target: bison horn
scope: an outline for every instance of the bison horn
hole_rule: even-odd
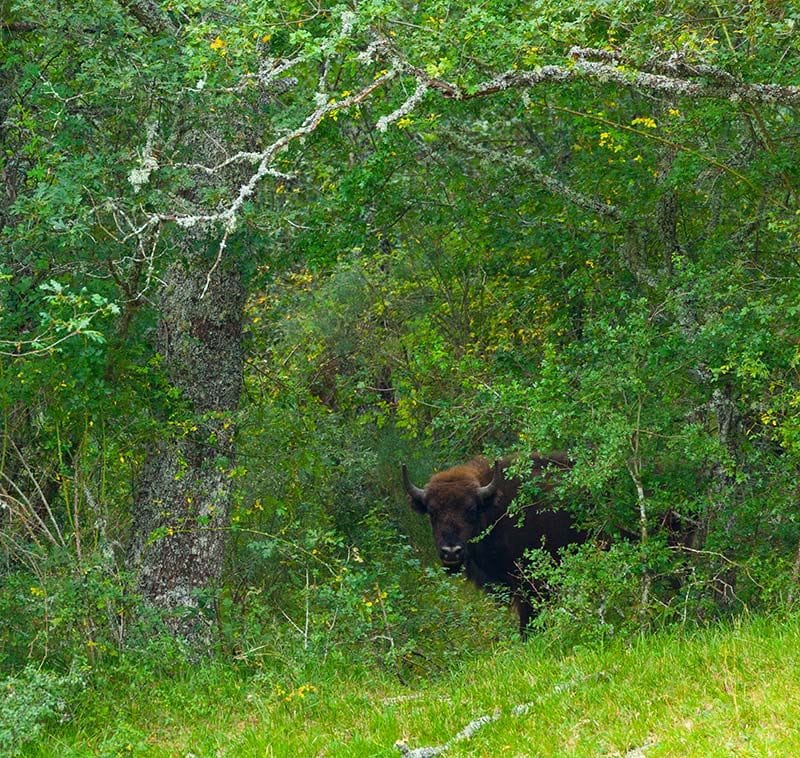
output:
[[[478,496],[482,499],[488,499],[496,493],[502,478],[501,467],[500,461],[496,460],[494,464],[492,480],[487,485],[479,487],[478,492]]]
[[[408,473],[407,465],[403,464],[401,466],[403,483],[406,491],[414,500],[420,501],[424,501],[425,497],[425,490],[418,487],[411,483]]]

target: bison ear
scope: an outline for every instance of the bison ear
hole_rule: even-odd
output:
[[[409,496],[410,503],[412,508],[417,512],[424,515],[428,512],[424,499],[415,497],[413,496]]]
[[[410,480],[406,465],[402,463],[401,467],[403,483],[413,509],[422,514],[427,513],[427,508],[425,502],[425,490],[415,486]]]

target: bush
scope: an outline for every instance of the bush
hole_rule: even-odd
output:
[[[76,655],[85,655],[93,665],[106,657],[116,657],[123,643],[123,634],[132,614],[132,598],[125,596],[127,576],[114,571],[101,556],[87,556],[83,566],[76,566],[71,556],[51,551],[50,555],[42,558],[34,571],[21,568],[5,573],[0,590],[0,660],[5,666],[20,667],[29,659],[47,659],[66,669]]]
[[[58,721],[63,722],[69,719],[68,702],[84,685],[83,677],[75,671],[61,675],[28,665],[19,674],[0,681],[0,752],[13,755],[26,743],[35,739],[47,722]]]
[[[320,531],[308,530],[294,541],[267,535],[252,535],[243,557],[251,577],[281,575],[281,588],[268,590],[256,580],[237,598],[224,593],[219,603],[223,644],[238,657],[259,668],[264,660],[279,655],[283,659],[353,662],[382,666],[405,680],[416,675],[428,676],[448,669],[466,653],[487,647],[508,636],[509,619],[502,610],[487,615],[488,601],[459,577],[451,579],[438,569],[424,568],[408,542],[381,510],[374,510],[361,520],[357,546],[334,530]]]

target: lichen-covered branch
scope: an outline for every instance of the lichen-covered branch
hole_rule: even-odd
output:
[[[700,64],[692,65],[677,59],[660,64],[660,69],[673,75],[632,68],[607,51],[578,48],[571,50],[572,66],[549,65],[526,71],[512,70],[504,72],[465,91],[455,84],[436,78],[426,77],[425,70],[409,65],[407,70],[418,78],[426,80],[429,87],[449,99],[465,100],[489,96],[509,89],[532,88],[540,85],[587,81],[608,84],[676,97],[682,97],[792,106],[800,105],[800,86],[741,82],[720,69]]]
[[[636,68],[621,55],[613,51],[574,47],[571,51],[569,65],[549,65],[526,71],[506,71],[468,89],[429,74],[408,60],[390,39],[375,32],[369,46],[355,58],[363,65],[384,61],[389,67],[356,92],[337,100],[328,94],[325,74],[341,40],[351,35],[355,22],[353,14],[345,11],[342,15],[340,29],[318,47],[323,57],[322,74],[312,100],[313,109],[299,126],[283,134],[262,150],[239,151],[212,167],[195,163],[181,165],[211,176],[236,163],[251,163],[255,167],[247,178],[231,189],[232,198],[225,207],[206,212],[161,212],[149,216],[142,228],[146,229],[169,221],[188,228],[201,224],[220,224],[229,232],[235,228],[244,206],[268,175],[285,182],[294,178],[275,169],[275,159],[294,142],[310,135],[328,115],[347,110],[369,98],[375,91],[401,76],[413,76],[417,83],[415,90],[398,108],[376,120],[375,129],[383,132],[392,123],[416,110],[428,92],[436,92],[447,99],[465,100],[488,96],[511,89],[528,89],[543,85],[556,85],[582,81],[601,83],[641,90],[671,98],[714,98],[733,102],[742,101],[754,104],[775,103],[790,106],[800,104],[800,87],[767,83],[744,83],[717,67],[689,62],[676,54],[663,61],[656,58]],[[505,162],[513,162],[548,190],[575,205],[607,218],[619,220],[622,214],[613,204],[577,191],[520,158],[505,155]],[[281,62],[269,61],[254,79],[261,85],[268,86],[279,76],[296,83],[296,78],[284,76],[305,60],[304,55]],[[153,168],[143,164],[135,175],[137,181],[148,179]],[[124,0],[137,7],[147,0]]]
[[[594,48],[585,48],[574,46],[569,53],[571,59],[583,61],[599,61],[652,73],[659,73],[671,76],[701,76],[729,84],[737,84],[738,80],[730,73],[720,68],[703,63],[688,61],[684,55],[678,52],[673,52],[664,60],[655,55],[650,61],[637,64],[624,56],[620,52]]]
[[[407,115],[413,111],[422,100],[429,89],[429,85],[427,81],[423,80],[419,80],[418,85],[414,93],[399,107],[395,111],[380,118],[376,124],[376,129],[381,132],[385,132],[390,124]]]
[[[443,753],[458,743],[472,738],[480,729],[489,724],[500,720],[502,713],[500,709],[496,709],[493,713],[477,717],[471,721],[459,732],[444,744],[411,749],[403,739],[395,743],[395,747],[404,758],[432,758]],[[529,702],[517,705],[510,709],[510,715],[516,717],[526,715],[535,704]]]
[[[454,744],[471,738],[476,732],[486,725],[500,719],[500,711],[495,711],[493,714],[481,716],[471,721],[457,734],[445,743],[441,745],[432,746],[413,749],[409,748],[404,741],[399,741],[395,743],[395,747],[401,754],[405,758],[432,758],[444,752]]]
[[[277,156],[293,142],[313,132],[326,116],[336,111],[346,110],[365,100],[375,91],[394,78],[399,73],[393,69],[384,73],[355,93],[337,101],[331,101],[315,109],[297,128],[282,136],[261,152],[249,155],[248,158],[258,160],[257,169],[239,188],[236,196],[230,204],[222,210],[214,213],[192,215],[188,214],[156,214],[151,217],[149,223],[154,224],[164,221],[173,221],[186,229],[204,223],[222,223],[227,230],[234,229],[243,204],[252,196],[263,179],[274,172],[271,164]]]
[[[151,214],[132,234],[137,235],[170,221],[186,229],[205,224],[209,225],[220,224],[226,236],[235,229],[244,204],[253,196],[264,179],[270,176],[285,182],[293,180],[294,176],[278,171],[274,166],[275,159],[294,142],[299,141],[316,130],[325,118],[350,109],[364,101],[398,75],[399,70],[394,66],[382,72],[355,92],[337,99],[327,94],[326,73],[341,41],[352,35],[356,19],[353,13],[346,11],[341,14],[341,27],[329,38],[321,42],[318,50],[323,56],[323,72],[320,76],[316,91],[311,100],[314,108],[299,126],[283,134],[261,150],[241,150],[213,165],[197,163],[181,163],[175,165],[211,176],[237,164],[250,163],[256,167],[249,175],[231,190],[233,196],[226,206],[209,212],[188,213],[163,211]],[[256,75],[247,75],[239,85],[222,90],[228,93],[244,92],[252,84],[268,89],[282,83],[292,88],[299,80],[294,76],[284,76],[295,67],[309,60],[309,53],[281,61],[267,60]],[[130,178],[136,192],[148,181],[159,166],[153,157],[152,135],[148,133],[148,139],[140,165],[131,171]],[[386,124],[415,108],[427,89],[427,85],[420,84],[417,90],[401,108],[384,118]],[[363,53],[356,58],[362,63],[373,63],[375,49],[365,58]],[[206,89],[205,81],[201,79],[191,91],[199,93]]]

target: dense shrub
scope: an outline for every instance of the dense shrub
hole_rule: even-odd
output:
[[[76,671],[61,675],[29,665],[17,674],[0,680],[0,750],[5,754],[15,754],[26,742],[32,742],[46,725],[55,721],[63,722],[70,718],[69,702],[82,687],[84,683],[82,675]]]

